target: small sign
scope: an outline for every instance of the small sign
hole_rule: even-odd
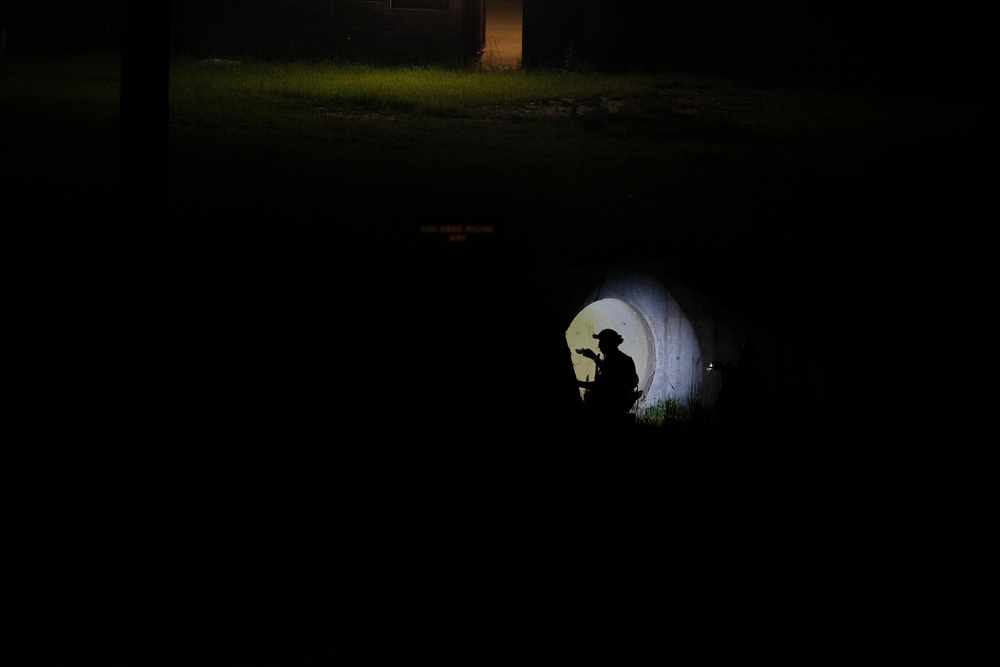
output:
[[[491,235],[495,233],[494,225],[460,224],[445,224],[441,225],[425,224],[420,226],[420,233],[427,235],[439,235],[447,238],[448,241],[454,243],[461,243],[467,241],[470,236],[481,235]]]

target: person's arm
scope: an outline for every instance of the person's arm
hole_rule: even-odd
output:
[[[577,353],[594,361],[596,366],[595,373],[595,377],[601,366],[601,360],[598,354],[589,349],[584,348],[580,348],[575,350]],[[584,388],[589,388],[595,384],[591,381],[578,380],[578,386]]]

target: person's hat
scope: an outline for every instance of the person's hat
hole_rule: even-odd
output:
[[[615,344],[620,344],[623,342],[623,338],[615,331],[611,329],[605,329],[593,335],[593,338],[603,341],[608,340]]]

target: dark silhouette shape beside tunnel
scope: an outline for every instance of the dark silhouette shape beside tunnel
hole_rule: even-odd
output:
[[[722,363],[712,362],[708,370],[722,374],[723,383],[714,407],[727,436],[734,438],[747,438],[764,433],[772,424],[772,398],[771,389],[761,364],[759,350],[749,342],[741,346],[736,362],[729,361]]]

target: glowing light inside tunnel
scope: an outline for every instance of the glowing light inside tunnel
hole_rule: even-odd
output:
[[[566,331],[566,340],[572,353],[574,370],[578,380],[593,380],[595,371],[595,363],[574,351],[580,348],[588,348],[597,352],[597,341],[592,336],[603,329],[613,329],[625,339],[619,348],[634,359],[639,377],[639,388],[647,392],[652,380],[652,375],[655,364],[655,348],[649,326],[642,314],[625,301],[615,298],[609,298],[595,301],[579,312]]]

